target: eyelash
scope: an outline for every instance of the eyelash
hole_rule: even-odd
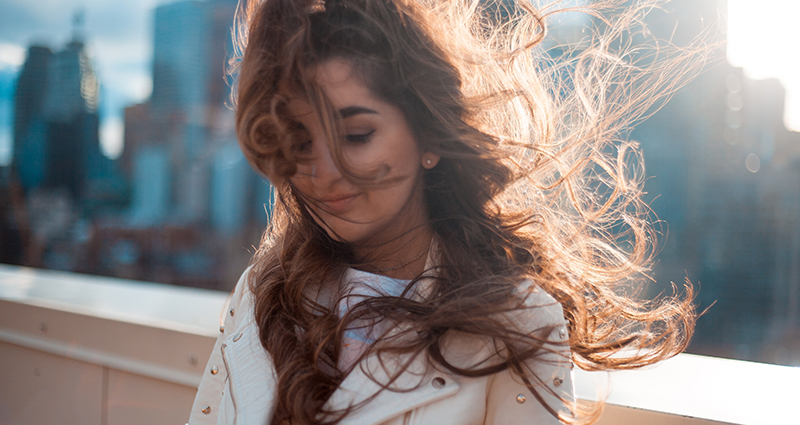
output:
[[[346,142],[353,144],[367,144],[376,130],[372,130],[368,132],[361,134],[349,134],[345,136]],[[309,150],[312,142],[309,140],[305,141],[300,143],[296,146],[297,152],[303,152]]]
[[[361,134],[349,134],[345,136],[346,141],[353,144],[363,144],[368,143],[375,131],[376,130],[372,130],[368,132]]]

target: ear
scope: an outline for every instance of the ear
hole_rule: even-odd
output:
[[[437,165],[441,157],[438,155],[428,151],[426,151],[422,156],[421,160],[423,168],[427,169],[431,169]]]

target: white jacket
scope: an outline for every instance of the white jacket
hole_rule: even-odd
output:
[[[376,397],[343,419],[341,425],[512,425],[559,424],[522,383],[508,371],[478,378],[463,377],[428,366],[424,356],[420,356],[400,375],[393,387],[412,390],[403,392],[387,390],[378,393],[380,387],[370,376],[380,380],[388,375],[375,357],[368,357],[349,374],[327,402],[327,408],[342,409],[377,393]],[[242,425],[269,425],[276,403],[276,376],[272,360],[261,344],[254,315],[254,298],[247,281],[248,269],[239,281],[232,297],[225,321],[208,363],[192,408],[189,425],[233,424]],[[552,347],[560,353],[547,353],[532,362],[532,369],[547,385],[537,391],[554,410],[569,413],[569,408],[554,393],[571,404],[574,399],[568,348],[564,343],[567,339],[567,329],[561,306],[543,290],[533,288],[525,302],[530,306],[541,306],[517,314],[508,320],[521,329],[533,330],[549,326],[557,326],[548,339],[563,343]],[[444,355],[454,364],[468,366],[490,354],[489,344],[473,338],[454,336],[444,342]],[[400,362],[388,362],[389,367]]]

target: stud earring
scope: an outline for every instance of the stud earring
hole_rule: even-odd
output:
[[[429,166],[432,164],[432,160],[429,158],[425,160],[426,165]]]

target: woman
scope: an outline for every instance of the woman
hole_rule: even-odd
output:
[[[624,296],[629,282],[645,273],[653,242],[639,197],[641,180],[633,147],[613,140],[631,114],[641,113],[671,87],[650,83],[648,70],[629,65],[621,72],[603,43],[618,37],[625,24],[612,22],[597,44],[566,52],[547,68],[537,45],[544,38],[545,14],[526,3],[399,0],[255,0],[240,8],[239,46],[246,46],[238,66],[237,131],[241,147],[254,167],[268,177],[278,192],[273,218],[251,266],[239,282],[194,405],[190,423],[323,424],[515,424],[575,422],[590,418],[575,403],[570,372],[573,362],[586,369],[636,368],[683,351],[695,322],[690,294],[650,304]],[[625,82],[650,88],[627,96],[621,109],[611,86]],[[623,21],[638,16],[639,9],[622,11]],[[655,63],[662,75],[679,67]],[[568,77],[573,82],[569,90],[557,83]]]

